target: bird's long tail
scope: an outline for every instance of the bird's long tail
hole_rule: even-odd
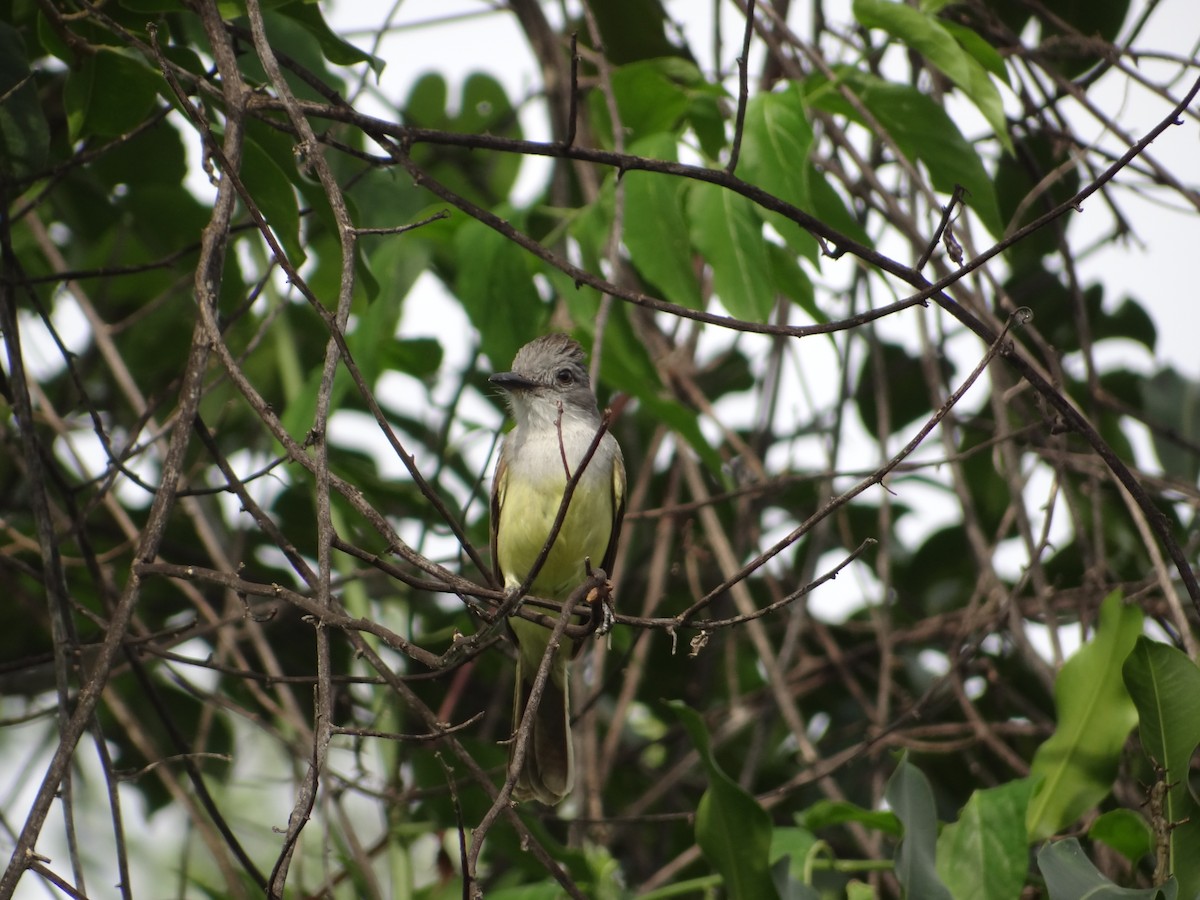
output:
[[[568,676],[569,653],[561,646],[554,659],[536,711],[523,762],[514,790],[514,797],[519,801],[535,799],[544,804],[555,805],[570,792],[573,784],[573,748],[570,727]],[[513,727],[514,741],[510,748],[510,765],[516,750],[516,736],[527,705],[540,662],[548,643],[549,630],[523,621],[515,630],[520,630],[515,690]]]

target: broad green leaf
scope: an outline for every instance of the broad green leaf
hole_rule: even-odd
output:
[[[881,29],[919,53],[954,82],[975,105],[991,126],[1004,148],[1011,153],[1013,149],[1000,95],[983,65],[965,50],[935,16],[893,0],[853,0],[854,17],[865,27]]]
[[[937,841],[937,871],[956,900],[1018,900],[1025,882],[1028,868],[1028,844],[1025,823],[1026,812],[1033,785],[1029,779],[1020,779],[991,789],[975,791],[962,810],[958,821],[944,828]]]
[[[690,125],[707,159],[716,159],[727,142],[726,131],[728,116],[725,106],[728,93],[720,83],[709,82],[692,61],[673,54],[656,54],[651,58],[625,61],[613,74],[612,81],[622,127],[627,139],[638,140],[657,133],[671,133],[682,136]],[[588,98],[593,124],[602,142],[610,146],[614,143],[608,104],[602,92],[594,91]],[[612,13],[616,4],[596,5],[597,17]],[[621,16],[623,36],[630,31],[629,16]],[[648,5],[641,0],[630,0],[639,10]]]
[[[298,203],[293,185],[286,172],[279,167],[267,152],[251,138],[245,142],[240,176],[247,190],[281,244],[293,266],[299,267],[307,257],[300,239],[300,220]]]
[[[744,179],[804,211],[812,212],[806,175],[809,150],[813,140],[813,132],[805,112],[802,94],[793,87],[780,93],[760,94],[750,100],[746,109],[745,123],[738,174]],[[791,220],[777,213],[767,212],[767,220],[785,239],[795,251],[813,259],[817,256],[818,249],[814,237]]]
[[[79,68],[71,70],[67,80],[63,98],[66,109],[70,139],[76,140],[90,135],[115,136],[129,131],[146,118],[155,106],[160,85],[166,87],[161,77],[139,62],[119,52],[102,47],[86,58]]]
[[[862,226],[860,222],[851,212],[846,200],[833,185],[826,173],[811,163],[805,167],[805,175],[813,214],[820,220],[833,228],[841,234],[864,245],[871,245],[871,239]]]
[[[912,87],[873,81],[861,94],[863,101],[894,137],[901,148],[910,158],[919,159],[928,168],[934,188],[945,194],[951,194],[957,184],[968,190],[963,202],[978,215],[982,223],[995,235],[1000,235],[1001,226],[994,187],[973,144],[965,139],[943,107]]]
[[[491,228],[473,219],[462,224],[454,235],[453,246],[458,259],[455,292],[479,335],[481,349],[496,367],[507,366],[521,346],[540,332],[547,313],[546,306],[534,287],[528,257],[522,249]]]
[[[449,125],[449,129],[470,134],[491,134],[520,140],[523,135],[518,112],[509,98],[502,83],[490,74],[476,72],[469,75],[463,83],[457,116]],[[468,152],[469,172],[477,169],[485,179],[490,195],[507,200],[519,175],[522,162],[521,154],[498,153],[492,154],[472,154]]]
[[[43,11],[39,10],[36,25],[37,42],[46,53],[69,65],[75,64],[79,61],[73,58],[70,46]]]
[[[889,805],[904,826],[904,836],[899,845],[896,857],[896,872],[905,896],[911,900],[954,900],[946,886],[941,880],[935,867],[935,854],[937,842],[937,822],[933,794],[928,781],[919,769],[902,757],[884,792]]]
[[[700,288],[695,268],[694,251],[688,239],[688,229],[682,203],[686,185],[680,180],[654,172],[630,171],[624,175],[625,209],[624,240],[634,265],[648,281],[660,289],[671,302],[694,309],[702,308]],[[667,160],[675,159],[675,137],[668,134],[658,134],[638,142],[629,149],[635,155]]]
[[[182,184],[145,182],[132,187],[125,197],[120,198],[119,206],[131,216],[136,230],[149,247],[160,253],[172,252],[195,241],[210,217],[211,210],[198,201]]]
[[[1139,713],[1139,733],[1143,748],[1153,764],[1163,768],[1162,781],[1168,788],[1161,813],[1171,831],[1169,870],[1177,879],[1184,897],[1193,897],[1200,893],[1200,855],[1196,851],[1200,844],[1200,808],[1189,787],[1192,756],[1200,742],[1200,670],[1183,652],[1166,644],[1143,637],[1139,638],[1123,667],[1124,680]]]
[[[706,857],[722,876],[730,897],[768,900],[778,897],[768,866],[772,829],[770,817],[752,796],[746,792],[722,770],[711,753],[707,731],[699,714],[680,701],[671,701],[669,705],[688,732],[706,768],[709,784],[697,807],[695,829],[697,842]]]
[[[1136,863],[1145,855],[1153,850],[1154,840],[1152,831],[1144,816],[1130,809],[1119,808],[1105,812],[1099,816],[1089,829],[1088,834],[1089,839],[1102,842],[1118,851],[1132,863]]]
[[[1179,888],[1173,878],[1160,888],[1149,888],[1140,890],[1121,888],[1102,875],[1087,857],[1077,839],[1072,837],[1044,845],[1037,855],[1037,864],[1043,875],[1050,900],[1150,900],[1176,900]]]
[[[894,812],[869,810],[847,801],[819,800],[796,818],[807,829],[814,831],[850,822],[858,823],[892,836],[899,837],[902,833],[902,825]]]
[[[429,243],[416,237],[389,236],[375,238],[375,247],[361,241],[358,246],[361,252],[360,271],[367,268],[378,281],[379,293],[376,297],[368,294],[372,302],[401,303],[417,280],[430,266],[431,247]]]
[[[964,136],[942,106],[914,87],[888,82],[870,75],[851,70],[841,72],[844,83],[859,96],[863,103],[908,159],[922,162],[926,166],[934,189],[949,196],[957,184],[966,188],[965,205],[974,211],[989,232],[998,237],[1003,230],[995,186],[976,149]],[[808,91],[809,102],[865,125],[859,112],[823,80],[814,80]]]
[[[1067,77],[1073,79],[1105,60],[1103,46],[1115,42],[1122,25],[1130,10],[1131,0],[1056,0],[1052,8],[1046,7],[1047,14],[1037,14],[1037,8],[1019,0],[990,0],[989,9],[1015,33],[1022,33],[1031,19],[1037,20],[1038,49],[1043,59]],[[1076,35],[1087,35],[1094,40],[1082,44],[1070,42]]]
[[[709,160],[719,159],[728,143],[724,105],[727,95],[719,84],[706,84],[701,87],[690,91],[688,108],[685,113],[685,119],[694,133],[702,151]]]
[[[1108,338],[1132,340],[1142,344],[1151,351],[1155,349],[1157,330],[1153,321],[1142,305],[1135,300],[1127,297],[1111,312],[1104,309],[1099,301],[1093,311],[1089,303],[1088,315],[1092,322],[1092,335],[1094,341]],[[1102,290],[1093,291],[1090,289],[1085,292],[1085,301],[1091,300],[1093,294],[1103,297]]]
[[[1200,443],[1200,383],[1187,378],[1168,366],[1147,379],[1139,382],[1143,410],[1153,419],[1167,425],[1186,440]],[[1165,472],[1188,482],[1194,482],[1200,474],[1200,458],[1196,453],[1165,436],[1156,429],[1150,432],[1155,451]]]
[[[762,232],[762,222],[754,205],[744,197],[714,185],[698,182],[689,187],[688,206],[691,237],[712,269],[715,291],[724,306],[736,318],[757,322],[765,322],[772,311],[775,298],[774,283]]]
[[[421,376],[429,376],[431,362],[435,370],[441,358],[441,347],[431,339],[416,341],[398,341],[396,334],[401,311],[401,296],[389,293],[370,302],[346,338],[348,347],[359,369],[368,383],[373,383],[384,370],[398,370]]]
[[[1064,664],[1054,686],[1058,722],[1055,733],[1036,750],[1029,776],[1042,779],[1031,802],[1026,819],[1030,840],[1041,840],[1058,832],[1109,794],[1116,775],[1121,752],[1130,731],[1137,723],[1137,711],[1121,679],[1121,666],[1141,633],[1144,616],[1138,607],[1124,604],[1116,591],[1103,600],[1095,636]]]
[[[786,296],[803,309],[815,322],[823,323],[829,320],[816,304],[814,289],[811,281],[791,250],[773,243],[766,244],[776,291]]]
[[[603,843],[585,842],[583,850],[590,882],[588,893],[589,900],[624,900],[628,896],[621,879],[621,863]]]
[[[675,131],[689,104],[687,91],[674,70],[681,61],[671,61],[669,57],[635,62],[620,67],[612,73],[612,85],[622,129],[628,140],[635,140],[652,135]],[[591,107],[594,121],[598,124],[606,139],[611,141],[612,128],[607,105],[601,91],[592,92]]]
[[[519,117],[500,82],[489,74],[472,73],[463,84],[461,94],[451,102],[445,77],[438,73],[431,73],[420,77],[403,106],[403,119],[407,125],[468,134],[487,134],[518,139],[522,137]],[[461,147],[416,144],[412,149],[412,159],[435,179],[455,192],[490,209],[508,202],[511,189],[520,171],[522,155],[506,153],[480,153]]]
[[[599,30],[606,56],[614,64],[626,64],[641,60],[667,59],[679,52],[668,33],[672,25],[661,3],[648,3],[643,0],[608,0],[595,5],[594,18]]]
[[[998,51],[974,30],[958,23],[947,19],[938,19],[939,24],[951,34],[959,44],[989,72],[1005,83],[1008,84],[1008,74],[1003,58]]]
[[[879,352],[865,355],[853,397],[861,419],[868,432],[877,437],[881,425],[877,386],[880,379],[875,370],[878,363],[883,366],[882,378],[887,406],[887,423],[892,434],[916,420],[928,417],[930,407],[925,365],[920,358],[911,354],[902,346],[888,342],[880,345]],[[948,367],[943,359],[942,364],[943,376],[949,376]]]
[[[590,271],[597,271],[601,261],[606,255],[609,247],[615,212],[615,194],[616,176],[609,176],[604,180],[596,197],[593,201],[580,209],[566,214],[568,234],[579,242],[583,267]]]
[[[188,167],[185,147],[179,131],[167,121],[161,121],[153,127],[143,131],[134,137],[120,142],[100,155],[90,166],[91,171],[111,184],[122,184],[135,191],[145,184],[161,186],[179,185],[184,181]]]
[[[20,179],[39,171],[46,165],[49,143],[49,130],[43,109],[38,97],[37,83],[33,78],[20,34],[9,24],[0,22],[0,99],[0,167],[0,180]]]
[[[1042,132],[1017,138],[1017,154],[1001,156],[996,166],[994,183],[1001,217],[1006,229],[1015,230],[1028,224],[1052,208],[1069,200],[1080,188],[1082,179],[1079,168],[1071,164],[1071,150]],[[1032,260],[1059,252],[1062,231],[1070,228],[1070,218],[1058,225],[1033,231],[1007,251],[1005,255],[1014,261],[1014,277],[1019,277],[1025,269],[1031,268]]]
[[[276,11],[281,15],[285,15],[298,23],[314,37],[319,45],[323,54],[328,61],[340,66],[350,66],[366,62],[378,77],[386,65],[384,60],[359,49],[344,40],[332,31],[324,19],[320,8],[316,3],[306,2],[294,2],[281,5]]]
[[[448,86],[444,76],[434,71],[420,77],[413,86],[403,108],[403,115],[406,124],[427,128],[440,127],[448,122],[447,104],[448,100]]]
[[[786,857],[788,861],[787,872],[791,879],[802,882],[804,877],[806,859],[818,842],[818,838],[808,829],[796,827],[776,827],[772,833],[769,857],[773,866]]]

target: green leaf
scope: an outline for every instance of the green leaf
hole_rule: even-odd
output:
[[[243,183],[287,254],[292,265],[298,267],[305,260],[306,256],[300,237],[300,223],[299,208],[293,185],[286,172],[281,169],[266,151],[251,138],[245,141],[242,167],[240,173]]]
[[[1139,713],[1139,733],[1143,748],[1154,764],[1162,768],[1162,782],[1168,787],[1161,814],[1170,830],[1170,851],[1169,870],[1177,879],[1184,897],[1193,897],[1200,893],[1200,855],[1195,851],[1200,845],[1200,808],[1188,786],[1192,757],[1200,741],[1200,670],[1184,653],[1168,645],[1143,637],[1139,638],[1123,667],[1124,680]],[[1150,815],[1160,814],[1152,809]]]
[[[120,142],[100,155],[90,166],[92,172],[111,185],[124,184],[131,190],[136,190],[145,185],[173,186],[182,184],[187,173],[187,161],[185,147],[179,131],[170,124],[169,120],[164,120],[134,137]]]
[[[1142,305],[1132,298],[1125,298],[1116,309],[1109,312],[1105,311],[1098,301],[1094,312],[1089,305],[1088,313],[1093,323],[1093,340],[1098,340],[1111,338],[1132,340],[1140,343],[1153,352],[1156,343],[1157,331],[1153,321]],[[1090,287],[1085,294],[1085,300],[1091,300],[1093,292],[1103,298],[1102,290],[1093,291]]]
[[[628,140],[635,140],[652,135],[675,131],[689,106],[688,92],[677,76],[677,69],[684,61],[665,58],[639,61],[622,66],[612,73],[612,86],[622,129]],[[592,118],[605,141],[612,142],[612,124],[603,92],[595,91],[590,96]]]
[[[1077,192],[1081,184],[1081,176],[1076,166],[1067,164],[1071,159],[1071,150],[1044,133],[1038,132],[1017,139],[1017,154],[1002,156],[996,165],[995,190],[1005,228],[1016,230],[1069,199]],[[1070,219],[1060,221],[1028,234],[1005,254],[1024,265],[1014,264],[1014,276],[1019,277],[1029,260],[1059,252],[1062,232],[1070,226]]]
[[[1139,382],[1143,410],[1153,419],[1169,427],[1185,440],[1200,444],[1200,383],[1186,378],[1172,368],[1164,368],[1148,379]],[[1200,455],[1166,436],[1156,429],[1151,431],[1151,438],[1157,455],[1164,471],[1187,482],[1195,482],[1200,475]]]
[[[773,865],[786,857],[788,861],[788,874],[792,880],[803,882],[807,857],[818,843],[818,839],[809,829],[794,827],[777,827],[772,833],[769,857]]]
[[[814,831],[850,822],[858,823],[898,838],[903,832],[902,825],[894,812],[869,810],[847,801],[819,800],[797,817],[806,829]]]
[[[744,179],[804,211],[812,212],[805,169],[814,134],[805,112],[802,94],[794,86],[783,92],[760,94],[750,100],[747,106],[738,174]],[[777,213],[767,212],[767,220],[797,252],[813,259],[817,258],[818,248],[814,237],[791,220]]]
[[[861,244],[870,245],[872,242],[870,237],[848,207],[846,201],[834,186],[826,173],[810,163],[805,168],[805,175],[813,213],[816,217],[847,237]]]
[[[714,185],[698,182],[689,187],[688,209],[692,239],[712,268],[715,291],[724,306],[736,318],[757,322],[767,321],[774,304],[775,294],[769,259],[762,234],[762,223],[753,204],[744,197]]]
[[[325,21],[319,6],[311,2],[292,2],[279,6],[275,12],[290,18],[299,24],[315,38],[325,58],[331,63],[341,66],[351,66],[366,61],[377,76],[381,74],[386,64],[384,60],[359,49],[348,43],[333,32]]]
[[[546,305],[538,295],[533,283],[528,256],[522,249],[488,226],[472,219],[463,223],[454,235],[453,246],[458,259],[455,292],[479,335],[480,347],[496,367],[507,366],[521,346],[541,332],[547,313]]]
[[[850,882],[846,886],[846,900],[878,900],[878,896],[871,885],[855,880]]]
[[[120,52],[101,47],[68,75],[63,97],[66,108],[69,134],[72,141],[91,135],[114,136],[127,132],[143,121],[155,107],[159,86],[166,86],[161,77],[145,66]]]
[[[1052,9],[1036,15],[1039,56],[1068,78],[1075,79],[1094,66],[1105,61],[1103,47],[1116,41],[1118,34],[1131,6],[1130,0],[1056,0]],[[1037,9],[1019,0],[989,0],[989,9],[1015,33],[1022,33]],[[1087,35],[1095,40],[1081,43],[1070,39],[1078,35]]]
[[[412,90],[403,109],[405,123],[419,127],[470,134],[487,134],[517,139],[522,138],[520,119],[500,82],[489,74],[473,73],[467,77],[452,112],[446,82],[442,74],[432,73],[421,77]],[[523,164],[521,154],[497,153],[479,153],[468,148],[419,144],[412,148],[413,160],[438,181],[457,193],[491,209],[506,202]]]
[[[933,794],[928,781],[922,772],[902,757],[885,790],[885,798],[904,826],[904,836],[897,850],[896,861],[896,873],[906,897],[916,900],[954,900],[935,869],[935,853],[937,841],[937,822]]]
[[[853,0],[854,17],[865,27],[881,29],[922,55],[931,64],[943,72],[976,106],[991,126],[1004,148],[1011,153],[1013,149],[1000,95],[983,65],[965,50],[937,18],[922,11],[893,0]]]
[[[990,789],[974,791],[956,822],[945,827],[937,840],[937,871],[956,900],[1018,900],[1025,882],[1028,868],[1028,846],[1025,818],[1033,783],[1030,779],[1020,779]]]
[[[1085,854],[1076,837],[1044,845],[1037,855],[1037,864],[1043,875],[1050,900],[1168,900],[1176,900],[1179,888],[1173,878],[1161,887],[1138,890],[1118,887],[1098,871]]]
[[[0,21],[0,124],[0,180],[21,179],[41,170],[46,166],[49,147],[49,129],[20,34],[9,24]]]
[[[705,856],[723,877],[726,889],[731,897],[768,900],[779,897],[768,867],[772,830],[770,817],[751,795],[746,792],[721,769],[711,754],[707,732],[701,716],[681,701],[670,701],[669,705],[688,732],[707,770],[709,785],[697,806],[695,832],[697,842]]]
[[[915,420],[930,415],[930,400],[924,365],[920,358],[909,354],[902,346],[890,343],[881,343],[879,354],[883,368],[882,379],[887,407],[889,432],[894,433]],[[855,390],[854,399],[864,426],[871,435],[878,437],[880,425],[877,383],[879,379],[874,372],[876,354],[866,354],[864,358]]]
[[[1145,855],[1153,851],[1154,845],[1153,833],[1144,816],[1130,809],[1120,808],[1105,812],[1099,816],[1089,829],[1088,834],[1090,840],[1103,842],[1125,856],[1131,863],[1136,863]]]
[[[624,175],[625,211],[624,240],[635,268],[671,302],[694,309],[702,308],[702,300],[682,202],[686,186],[681,180],[652,172],[630,171]],[[643,139],[632,146],[630,152],[636,155],[667,160],[675,159],[675,137],[668,134],[659,134]]]
[[[605,54],[610,61],[616,64],[630,63],[634,61],[668,57],[679,52],[667,34],[671,23],[661,3],[642,0],[608,0],[595,6],[594,17],[599,29]],[[586,33],[579,36],[581,45],[586,39]]]
[[[1063,665],[1054,686],[1058,721],[1055,733],[1036,750],[1029,775],[1042,779],[1030,804],[1026,821],[1031,840],[1039,840],[1055,834],[1109,794],[1127,735],[1137,723],[1137,711],[1121,679],[1120,666],[1129,654],[1141,632],[1144,617],[1139,607],[1123,604],[1119,592],[1112,593],[1102,602],[1096,634]]]
[[[953,36],[963,49],[973,57],[990,73],[1005,83],[1008,84],[1008,74],[1003,58],[997,50],[973,29],[948,19],[937,19],[940,26]]]
[[[814,288],[808,276],[799,264],[795,255],[791,250],[773,243],[767,243],[766,248],[770,259],[772,276],[775,283],[776,291],[786,296],[803,309],[815,322],[822,323],[830,320],[816,304]]]
[[[889,82],[851,69],[840,72],[846,85],[856,93],[873,116],[888,133],[907,158],[925,163],[934,188],[944,194],[951,195],[956,185],[962,185],[968,192],[964,201],[993,236],[999,237],[1003,232],[995,186],[974,145],[966,139],[942,106],[914,87]],[[818,79],[813,81],[808,93],[810,103],[840,114],[865,126],[861,114],[831,89],[827,82]]]

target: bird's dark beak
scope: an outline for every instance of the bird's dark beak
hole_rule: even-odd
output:
[[[513,372],[495,373],[489,377],[489,382],[509,392],[529,391],[539,386],[537,382]]]

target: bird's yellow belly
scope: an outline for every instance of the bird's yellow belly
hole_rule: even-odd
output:
[[[589,559],[594,567],[600,566],[607,549],[611,532],[613,514],[611,488],[604,479],[588,479],[585,474],[572,497],[568,513],[547,559],[534,581],[530,593],[550,599],[564,599],[585,577],[584,560]],[[510,477],[500,518],[497,549],[499,565],[508,588],[520,584],[541,552],[557,516],[565,486],[565,479],[545,480],[539,483],[526,482],[519,490]]]

